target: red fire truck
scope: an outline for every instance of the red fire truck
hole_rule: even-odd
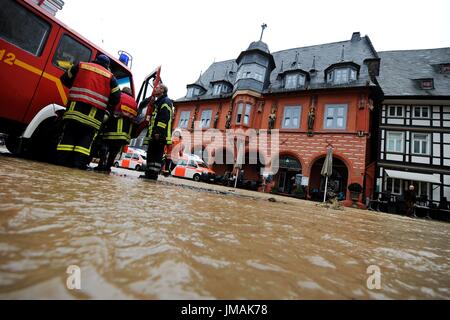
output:
[[[68,89],[63,86],[59,79],[62,74],[71,66],[81,61],[91,61],[100,53],[106,54],[111,60],[110,69],[117,79],[120,87],[129,86],[135,96],[132,73],[126,65],[101,49],[62,23],[50,13],[39,6],[39,1],[27,0],[3,0],[0,12],[0,133],[6,134],[6,147],[13,153],[39,158],[51,155],[56,147],[62,115],[68,98]],[[144,82],[139,94],[143,98],[150,96],[152,91],[146,89],[154,83],[149,80],[155,78],[155,71],[153,75],[149,75]]]

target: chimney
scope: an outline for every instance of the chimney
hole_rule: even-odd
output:
[[[361,40],[361,36],[360,32],[354,32],[352,35],[351,40],[352,44],[354,42],[360,41]]]

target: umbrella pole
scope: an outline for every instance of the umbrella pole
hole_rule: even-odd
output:
[[[324,198],[323,202],[327,201],[326,200],[327,190],[328,179],[328,176],[326,176],[326,180],[324,194]]]
[[[237,173],[235,179],[235,184],[234,188],[238,187],[237,186],[237,182],[239,174],[239,169],[237,169]]]

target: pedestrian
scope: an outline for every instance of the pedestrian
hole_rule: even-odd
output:
[[[158,175],[161,170],[165,146],[172,144],[171,132],[173,112],[173,102],[167,97],[168,87],[160,82],[155,88],[155,95],[156,99],[148,130],[147,135],[144,141],[144,145],[148,145],[147,154],[147,165],[145,175],[140,177],[154,180],[158,180]]]
[[[405,192],[404,201],[405,199],[406,211],[407,216],[412,217],[416,217],[415,212],[416,193],[414,189],[414,185],[410,185],[408,190]]]
[[[164,152],[165,156],[164,157],[165,159],[162,172],[164,176],[169,176],[179,160],[183,155],[184,146],[182,144],[182,138],[180,130],[176,128],[172,135],[172,144],[166,144]]]
[[[130,143],[133,127],[137,114],[137,104],[133,97],[132,90],[128,87],[124,87],[121,92],[120,101],[116,106],[112,116],[109,118],[101,135],[102,142],[99,165],[95,169],[95,171],[109,173],[119,152],[123,149],[124,146]]]
[[[106,55],[101,54],[92,62],[81,62],[67,70],[61,77],[61,81],[63,85],[69,88],[69,99],[66,111],[63,117],[64,124],[62,136],[57,148],[57,163],[61,165],[82,169],[86,169],[88,164],[91,151],[92,144],[101,127],[104,122],[107,115],[112,111],[112,107],[118,103],[120,98],[120,89],[116,79],[109,69],[110,61]]]

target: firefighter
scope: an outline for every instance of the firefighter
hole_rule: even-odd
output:
[[[110,117],[105,125],[105,130],[101,133],[102,143],[100,154],[100,158],[99,165],[93,170],[100,172],[105,172],[109,173],[116,157],[118,153],[122,150],[125,145],[129,144],[131,137],[131,133],[133,129],[133,125],[137,115],[137,104],[132,95],[132,90],[128,87],[124,87],[121,92],[120,101],[116,106],[112,117]]]
[[[155,97],[157,98],[151,118],[146,138],[144,140],[144,145],[148,145],[147,154],[147,166],[145,174],[142,178],[157,180],[159,172],[161,171],[165,145],[172,145],[171,131],[173,112],[173,104],[167,95],[168,87],[161,83],[155,88]]]
[[[110,60],[106,55],[101,54],[92,62],[81,62],[66,71],[61,77],[61,81],[66,87],[70,88],[69,93],[69,101],[63,118],[64,122],[63,134],[60,142],[57,146],[57,163],[61,165],[82,169],[86,169],[88,164],[91,151],[91,147],[94,140],[107,115],[111,112],[111,107],[117,104],[120,99],[120,89],[116,79],[109,70]]]

